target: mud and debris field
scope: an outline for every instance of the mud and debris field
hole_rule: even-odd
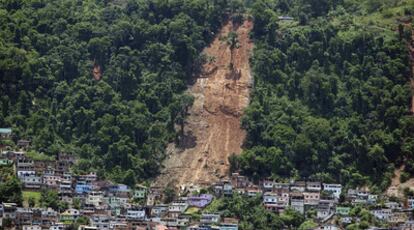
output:
[[[232,153],[239,154],[246,134],[240,127],[240,120],[244,110],[248,106],[250,90],[252,86],[252,77],[250,72],[249,59],[253,45],[249,38],[249,33],[253,26],[252,21],[244,21],[241,25],[235,26],[230,22],[226,23],[211,44],[204,51],[209,60],[203,66],[202,72],[197,78],[194,84],[189,87],[189,93],[194,96],[195,100],[185,124],[185,134],[179,146],[171,143],[167,149],[167,158],[163,163],[162,173],[154,183],[158,186],[165,186],[171,184],[177,187],[185,185],[205,185],[210,184],[228,175],[229,165],[228,158]],[[226,38],[231,31],[237,33],[238,44],[232,50]]]

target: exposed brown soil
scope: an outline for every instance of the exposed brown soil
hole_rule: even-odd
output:
[[[404,197],[404,193],[403,192],[405,188],[408,188],[413,189],[414,187],[414,178],[410,178],[410,179],[403,183],[400,182],[400,177],[402,172],[404,171],[405,165],[402,165],[401,167],[395,170],[393,180],[392,178],[391,186],[387,189],[386,194],[386,195],[391,196],[402,198]]]
[[[249,58],[253,45],[249,38],[249,33],[253,26],[252,21],[245,21],[242,25],[235,27],[229,22],[225,24],[210,46],[203,51],[210,61],[203,65],[203,69],[194,84],[190,86],[189,91],[195,98],[194,104],[190,110],[185,127],[185,134],[179,145],[170,144],[167,149],[167,159],[163,162],[164,168],[154,184],[158,186],[175,185],[176,187],[193,185],[198,186],[208,185],[228,175],[229,166],[228,158],[232,153],[239,154],[246,134],[240,127],[240,118],[249,102],[249,95],[252,84],[252,77],[250,73]],[[233,50],[233,69],[230,68],[231,50],[225,40],[228,33],[234,29],[238,35],[239,46]]]
[[[94,63],[93,69],[92,73],[95,80],[100,80],[102,75],[102,73],[100,65],[99,65],[96,63]]]

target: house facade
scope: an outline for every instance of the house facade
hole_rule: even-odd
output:
[[[336,199],[339,199],[342,192],[342,185],[338,184],[328,184],[324,183],[323,186],[323,191],[325,191],[333,194]]]

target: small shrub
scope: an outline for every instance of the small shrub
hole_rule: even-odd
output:
[[[408,16],[409,15],[413,15],[413,11],[414,11],[412,8],[405,7],[407,8],[404,8],[404,15]]]
[[[403,183],[409,180],[410,179],[410,175],[406,172],[402,172],[400,176],[400,182]]]
[[[394,16],[394,14],[392,10],[386,9],[388,10],[384,10],[384,12],[382,14],[383,18],[390,18]]]

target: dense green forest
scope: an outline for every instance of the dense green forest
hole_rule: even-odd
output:
[[[231,160],[233,167],[240,169],[243,173],[257,179],[264,177],[322,180],[328,182],[338,182],[351,186],[369,185],[378,190],[384,190],[389,184],[395,168],[405,162],[407,173],[414,174],[414,118],[408,114],[411,96],[409,81],[411,73],[406,39],[410,37],[411,28],[402,28],[399,33],[393,27],[397,18],[411,17],[414,12],[414,5],[412,1],[393,1],[301,0],[295,1],[282,0],[278,1],[254,1],[251,6],[251,13],[254,19],[254,31],[255,47],[252,63],[255,85],[251,103],[242,122],[243,127],[248,131],[245,150],[242,155]],[[287,15],[296,18],[295,22],[277,20],[280,15]],[[393,25],[387,25],[390,20]]]
[[[21,205],[22,203],[21,189],[22,191],[20,180],[15,176],[14,171],[12,166],[0,166],[0,201],[3,202],[13,202]]]
[[[0,127],[13,127],[13,140],[28,139],[32,140],[32,148],[27,155],[50,160],[60,152],[74,153],[79,159],[73,170],[78,173],[94,170],[101,176],[129,185],[157,176],[167,143],[179,139],[174,126],[183,124],[186,112],[193,100],[183,91],[206,58],[201,53],[232,11],[244,12],[255,22],[251,36],[255,47],[251,59],[251,67],[255,85],[241,124],[247,131],[243,154],[230,158],[232,170],[237,170],[257,181],[267,176],[282,180],[293,179],[321,180],[354,187],[368,185],[376,191],[382,191],[389,185],[395,169],[405,164],[404,178],[414,177],[414,117],[409,111],[411,92],[409,81],[412,76],[407,43],[411,36],[412,26],[403,25],[396,19],[414,17],[414,0],[408,0],[115,0],[0,0]],[[314,227],[311,211],[306,217],[290,209],[279,215],[265,211],[260,198],[247,198],[236,194],[231,197],[215,199],[206,212],[221,212],[224,217],[237,217],[240,221],[240,229],[308,229]],[[21,185],[10,166],[0,167],[0,199],[22,204]],[[361,222],[349,225],[348,229],[362,229],[376,222],[370,212],[360,207],[353,207],[350,216],[360,217]],[[59,202],[55,191],[42,190],[40,206],[65,209],[66,204]],[[289,16],[294,20],[281,20],[279,16]]]
[[[15,141],[22,138],[32,139],[33,150],[52,156],[61,151],[76,154],[80,159],[74,169],[79,172],[92,169],[113,180],[129,184],[157,175],[166,144],[178,138],[174,126],[183,122],[186,109],[192,102],[192,97],[183,94],[187,84],[204,59],[201,50],[207,45],[231,11],[242,6],[243,1],[201,0],[116,0],[110,1],[86,0],[9,0],[0,2],[0,127],[12,127]],[[252,37],[256,45],[251,61],[255,84],[250,104],[241,124],[248,132],[244,151],[241,156],[231,159],[234,168],[256,180],[262,177],[314,179],[343,183],[352,186],[369,185],[381,190],[387,187],[396,167],[405,162],[407,174],[414,175],[414,118],[408,114],[411,94],[408,82],[411,74],[406,43],[411,31],[403,28],[398,33],[396,19],[414,14],[413,0],[249,0],[245,5],[254,22]],[[292,16],[294,21],[279,20],[278,16]],[[94,66],[98,70],[100,81],[93,78]]]
[[[173,125],[182,122],[185,109],[192,103],[191,97],[183,94],[187,82],[203,58],[201,52],[224,20],[229,2],[220,0],[209,1],[199,0],[132,0],[128,1],[68,0],[7,0],[0,3],[0,127],[12,127],[15,141],[21,138],[31,139],[33,149],[53,156],[61,151],[76,154],[80,159],[74,170],[97,170],[99,174],[120,182],[134,184],[135,178],[144,179],[157,174],[166,143],[173,141],[176,135]],[[92,73],[94,66],[101,69],[101,80],[94,80]]]

